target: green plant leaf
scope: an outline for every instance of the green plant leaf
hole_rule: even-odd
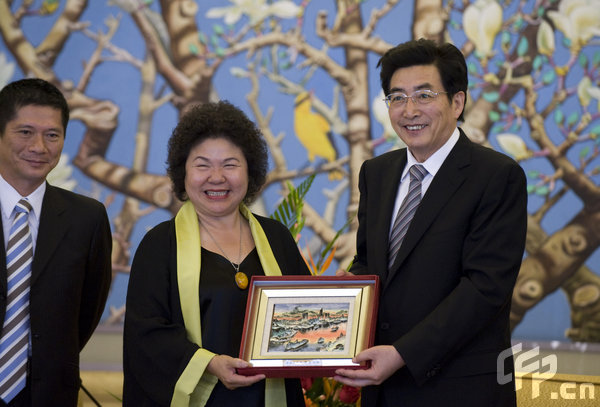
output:
[[[339,229],[334,237],[326,246],[321,253],[318,261],[316,267],[317,270],[321,272],[321,267],[327,256],[329,252],[333,247],[337,239],[343,232],[351,223],[357,214],[355,213],[348,218],[343,226]]]
[[[279,221],[285,225],[290,231],[295,240],[302,229],[304,225],[304,220],[302,217],[302,210],[304,202],[304,197],[310,188],[315,177],[314,173],[305,180],[296,188],[289,181],[287,184],[289,191],[288,195],[281,202],[270,217]]]

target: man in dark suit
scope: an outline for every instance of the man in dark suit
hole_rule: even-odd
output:
[[[389,50],[379,61],[382,88],[386,94],[392,126],[407,146],[366,161],[360,171],[359,186],[361,193],[358,214],[357,253],[350,271],[355,274],[377,274],[382,279],[375,346],[357,354],[355,362],[371,361],[367,370],[338,369],[336,379],[348,385],[363,387],[362,406],[478,406],[515,406],[514,381],[506,384],[497,377],[513,372],[512,359],[498,356],[511,346],[509,320],[511,296],[524,251],[527,213],[526,177],[520,166],[507,156],[471,142],[457,124],[462,117],[467,95],[467,67],[462,53],[451,44],[439,45],[427,39],[401,44]],[[408,169],[418,165],[420,177],[415,173],[415,189]],[[405,231],[393,227],[397,217]],[[405,196],[412,204],[404,205]]]
[[[65,98],[55,86],[40,79],[24,79],[8,84],[0,92],[0,222],[2,226],[0,258],[0,320],[3,324],[0,346],[0,406],[76,406],[80,384],[79,369],[79,353],[91,336],[101,317],[111,281],[111,237],[109,221],[104,206],[97,201],[48,184],[45,177],[57,165],[63,148],[69,112]]]

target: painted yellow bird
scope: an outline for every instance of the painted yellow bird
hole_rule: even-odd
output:
[[[57,0],[44,0],[38,11],[39,15],[48,15],[52,14],[58,9],[59,5],[59,1]]]
[[[325,118],[311,110],[312,105],[311,100],[312,95],[308,92],[302,92],[295,98],[294,119],[294,129],[297,137],[301,143],[306,148],[308,155],[308,159],[312,164],[316,157],[320,157],[330,162],[334,162],[337,158],[337,152],[333,144],[332,136],[329,124]],[[343,178],[343,173],[338,170],[329,171],[329,180],[338,180]]]

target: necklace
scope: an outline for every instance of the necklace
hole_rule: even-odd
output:
[[[223,255],[231,264],[235,271],[235,276],[234,276],[236,284],[240,289],[244,290],[248,285],[248,279],[247,275],[239,270],[241,263],[242,237],[242,222],[240,218],[240,235],[239,244],[238,263],[233,263],[229,258],[213,236],[207,227],[204,227],[212,241],[216,245]]]

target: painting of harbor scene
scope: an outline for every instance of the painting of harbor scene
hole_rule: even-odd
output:
[[[268,339],[267,353],[282,353],[290,355],[297,352],[302,353],[331,353],[338,354],[348,352],[348,341],[346,336],[349,328],[348,319],[352,306],[352,302],[339,302],[325,303],[321,302],[305,303],[295,303],[279,303],[273,304]]]

